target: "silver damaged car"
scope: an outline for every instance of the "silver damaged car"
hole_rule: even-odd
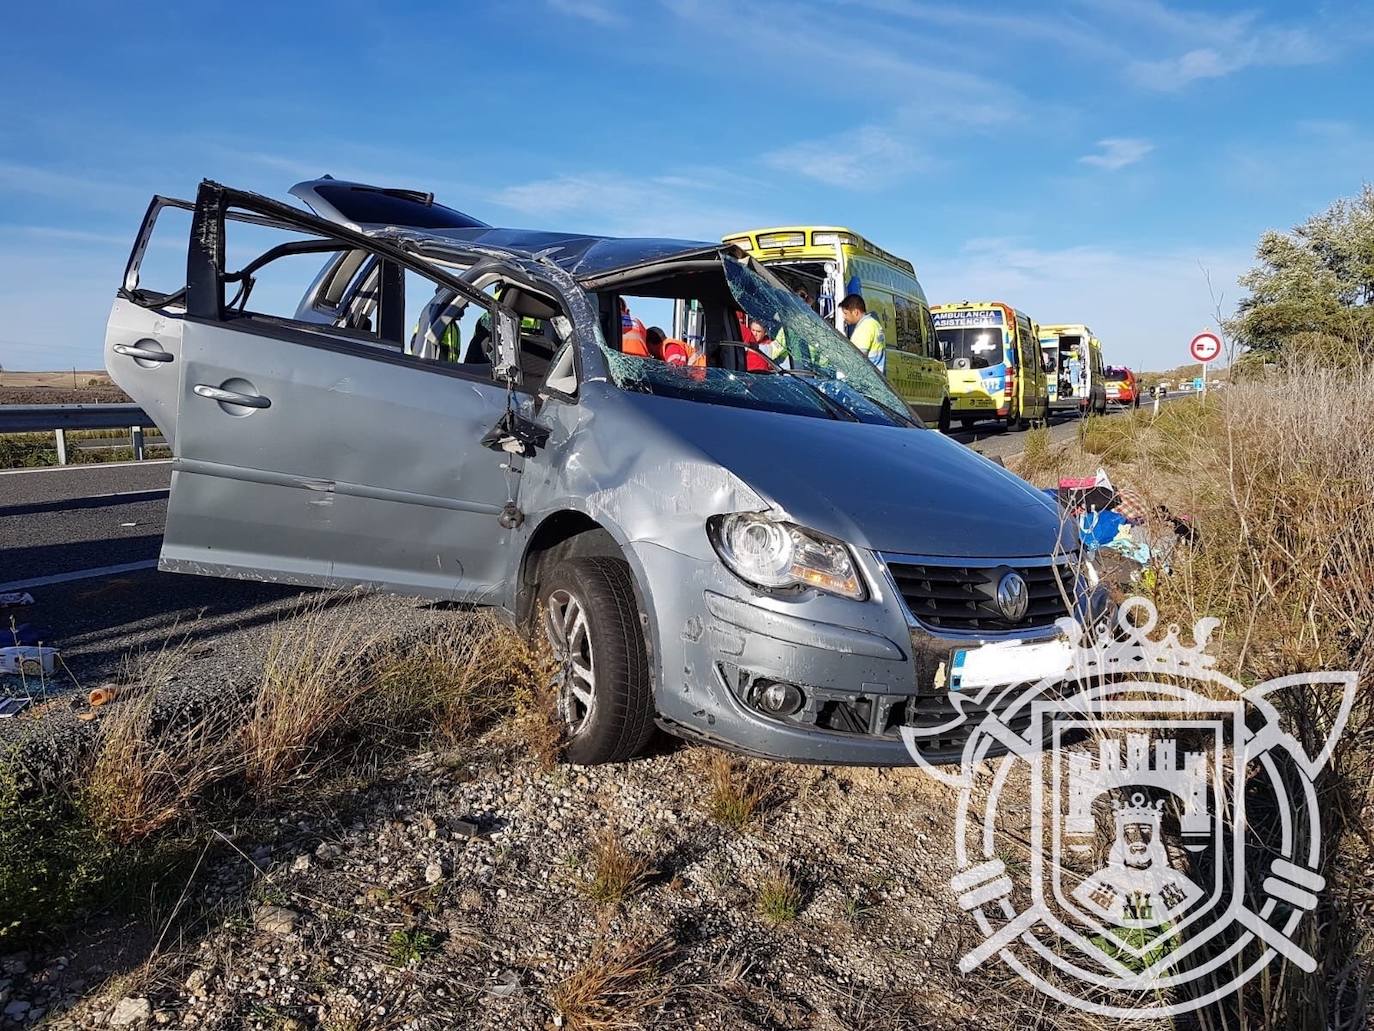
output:
[[[646,746],[655,729],[757,755],[823,763],[910,764],[900,728],[923,728],[931,757],[955,756],[962,742],[940,733],[978,667],[986,678],[1059,636],[1054,621],[1102,603],[1078,568],[1076,545],[1052,501],[1014,475],[920,423],[851,344],[749,255],[730,245],[496,229],[418,193],[322,178],[291,190],[311,210],[205,181],[193,202],[154,197],[139,233],[109,319],[104,359],[111,376],[157,421],[175,455],[160,569],[313,585],[354,585],[500,607],[522,626],[546,634],[560,659],[559,705],[573,763],[625,760]],[[743,325],[757,319],[768,328],[773,359],[744,344]]]

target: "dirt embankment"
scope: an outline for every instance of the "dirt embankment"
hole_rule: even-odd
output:
[[[68,370],[56,372],[0,372],[0,404],[77,404],[127,403],[132,400],[111,381],[107,373],[102,370]]]

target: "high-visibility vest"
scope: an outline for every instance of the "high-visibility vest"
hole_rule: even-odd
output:
[[[881,372],[885,372],[885,333],[881,322],[873,313],[868,312],[854,325],[850,339],[852,344]]]
[[[453,293],[440,291],[436,294],[422,311],[410,338],[405,345],[406,353],[425,360],[452,363],[461,362],[461,329],[459,320],[467,304]],[[436,323],[441,323],[443,328],[436,333]]]
[[[621,348],[623,353],[638,356],[649,357],[645,327],[641,320],[632,316],[628,313],[623,313],[621,317]]]
[[[672,338],[666,338],[662,346],[662,357],[664,362],[675,365],[699,368],[705,368],[707,364],[705,353],[696,350],[683,340]]]
[[[768,338],[758,344],[760,351],[770,359],[773,363],[781,365],[788,357],[788,350],[781,330],[777,339]]]

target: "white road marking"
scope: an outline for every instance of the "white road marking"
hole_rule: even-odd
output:
[[[11,582],[6,584],[0,584],[0,593],[105,576],[117,575],[123,573],[156,568],[157,559],[87,569]]]
[[[115,469],[135,467],[157,466],[172,463],[172,458],[165,459],[147,459],[140,461],[136,461],[101,463],[85,463],[54,466],[23,468],[0,469],[0,476],[7,475],[50,473],[83,470]]]

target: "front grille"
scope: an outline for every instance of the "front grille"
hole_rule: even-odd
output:
[[[1068,564],[1004,564],[985,566],[953,565],[888,559],[888,567],[913,617],[931,628],[964,631],[1012,631],[1050,626],[1056,619],[1070,614],[1065,598],[1072,597],[1073,576]],[[1024,618],[1013,622],[1004,617],[996,601],[997,584],[1007,571],[1018,572],[1027,583],[1029,602]]]

